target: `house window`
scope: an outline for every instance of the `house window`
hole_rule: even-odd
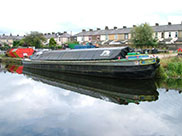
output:
[[[114,39],[117,40],[118,39],[118,35],[116,33]]]
[[[164,32],[161,33],[161,38],[164,38]]]
[[[128,33],[125,33],[124,35],[124,39],[128,39]]]
[[[169,37],[171,37],[171,32],[169,32]]]
[[[157,39],[158,37],[158,33],[156,31],[155,36]]]
[[[177,39],[178,35],[178,32],[175,32],[175,36]]]
[[[106,35],[106,40],[108,40],[108,35]]]
[[[100,36],[97,36],[97,40],[100,40]]]

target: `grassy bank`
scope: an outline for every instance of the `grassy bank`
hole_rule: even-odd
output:
[[[11,63],[18,64],[22,64],[22,61],[21,60],[23,59],[19,58],[14,58],[8,57],[1,55],[0,58],[0,62],[5,63]]]
[[[171,78],[182,78],[182,57],[174,56],[176,57],[165,58],[161,59],[160,63],[161,65],[157,72],[157,78],[164,78],[162,79]]]

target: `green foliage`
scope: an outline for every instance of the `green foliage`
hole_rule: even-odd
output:
[[[36,32],[32,32],[26,36],[25,37],[22,42],[24,42],[24,46],[35,46],[37,48],[41,48],[42,46],[42,42],[45,42],[46,40],[46,39],[42,33]]]
[[[17,40],[13,41],[13,47],[16,47],[20,46],[20,40]]]
[[[182,62],[178,64],[177,74],[178,72],[181,76],[182,75]]]
[[[152,28],[153,27],[151,27],[146,23],[144,24],[142,24],[133,28],[131,32],[131,37],[132,35],[131,39],[132,43],[135,47],[143,48],[144,46],[149,47],[153,47],[157,46],[157,39],[153,37],[153,32],[154,32]]]
[[[49,41],[49,46],[52,47],[56,47],[57,44],[55,40],[53,39],[55,38],[51,38]]]
[[[24,39],[21,39],[19,42],[19,46],[24,46],[25,48],[26,45]]]
[[[58,49],[62,49],[62,46],[57,46]]]
[[[157,70],[156,73],[155,78],[160,79],[166,80],[168,76],[167,75],[167,74],[164,69],[164,68],[160,66]]]
[[[70,44],[79,44],[79,42],[75,41],[71,41],[66,43],[69,45]]]
[[[0,50],[7,50],[11,48],[7,43],[3,43],[3,46],[0,46]]]
[[[182,58],[180,57],[171,57],[173,58],[162,59],[160,63],[161,63],[161,67],[162,67],[169,78],[175,78],[180,77],[181,79],[182,75]]]
[[[17,40],[13,41],[13,47],[16,47],[14,48],[19,47],[26,47],[27,45],[24,40],[25,39],[20,39],[22,40]]]
[[[169,63],[168,64],[167,69],[167,73],[169,76],[170,77],[181,77],[182,75],[182,62],[171,62]]]
[[[177,71],[178,67],[178,63],[174,62],[175,63],[171,62],[167,64],[169,65],[168,66],[167,69],[171,71]]]
[[[74,41],[66,43],[68,44],[69,48],[72,48],[72,50],[75,46],[76,45],[80,44],[78,43],[80,42]]]
[[[6,43],[3,43],[4,47],[8,47],[10,46]]]

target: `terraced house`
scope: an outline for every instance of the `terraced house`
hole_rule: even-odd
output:
[[[70,41],[71,35],[69,34],[65,31],[66,32],[60,33],[53,33],[55,32],[51,33],[45,33],[44,35],[46,39],[46,42],[42,44],[47,45],[49,44],[49,40],[52,38],[54,38],[58,45],[61,45]],[[0,46],[5,45],[3,44],[8,44],[11,48],[13,45],[13,41],[18,40],[20,40],[25,37],[23,36],[15,35],[17,36],[11,35],[13,34],[8,35],[2,34],[4,35],[0,35]]]
[[[24,37],[22,36],[17,35],[15,36],[11,34],[9,35],[2,34],[4,35],[0,35],[0,45],[4,45],[4,43],[9,45],[11,48],[13,45],[13,41],[22,39]]]
[[[102,30],[98,29],[93,31],[91,28],[88,32],[84,29],[79,33],[75,35],[77,37],[77,41],[80,42],[95,42],[100,41],[104,43],[105,41],[105,44],[108,40],[110,44],[112,41],[113,43],[117,41],[123,44],[128,44],[131,38],[131,31],[134,26],[135,28],[135,24],[133,27],[128,28],[125,26],[122,27],[124,28],[119,28],[115,27],[112,29],[110,29],[106,26],[104,30]],[[154,37],[156,37],[157,38],[159,42],[167,44],[172,44],[177,42],[181,42],[182,36],[182,23],[180,24],[173,24],[170,22],[169,21],[167,25],[159,25],[157,22],[154,27],[153,25],[152,27],[154,31]]]
[[[70,41],[71,35],[69,34],[65,31],[66,32],[60,33],[61,32],[57,33],[51,33],[53,34],[47,33],[48,34],[45,33],[44,35],[47,40],[46,41],[44,44],[47,45],[49,44],[49,40],[52,38],[54,38],[54,39],[58,45],[61,45]]]

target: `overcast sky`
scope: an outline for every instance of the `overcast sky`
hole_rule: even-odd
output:
[[[102,29],[106,26],[110,26],[108,27],[111,28],[115,26],[120,27],[125,26],[130,27],[135,24],[136,25],[147,22],[151,25],[155,25],[155,23],[159,23],[161,25],[167,24],[167,22],[171,22],[173,24],[177,24],[181,23],[182,19],[182,7],[181,9],[182,1],[180,0],[174,0],[170,1],[162,0],[114,0],[52,0],[0,0],[0,34],[6,33],[7,34],[11,33],[14,34],[25,34],[31,31],[48,32],[61,32],[66,31],[75,33],[80,32],[83,28],[88,29],[90,28],[95,29],[98,27]]]

